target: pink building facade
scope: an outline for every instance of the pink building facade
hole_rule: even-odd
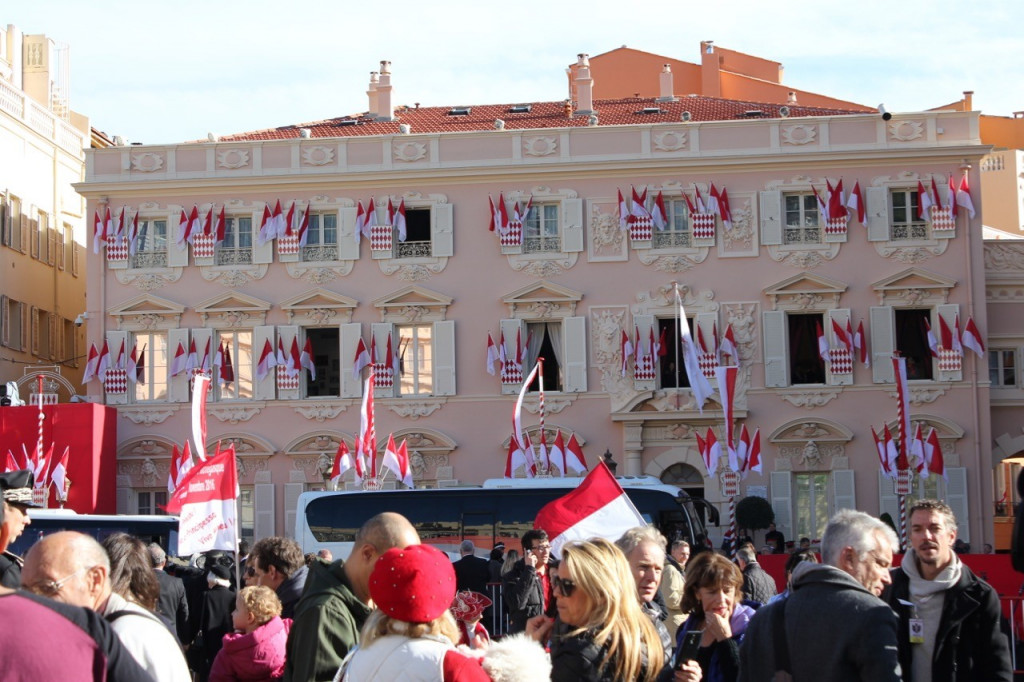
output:
[[[377,135],[342,127],[330,138],[295,129],[292,137],[89,150],[83,192],[89,211],[137,211],[143,236],[135,254],[109,247],[88,255],[88,343],[145,352],[146,381],[121,385],[89,383],[89,398],[118,408],[118,510],[147,513],[164,499],[172,445],[191,437],[188,375],[167,376],[177,346],[229,350],[235,381],[215,386],[210,400],[207,447],[233,441],[240,455],[243,525],[254,537],[292,532],[297,494],[322,487],[339,442],[355,447],[363,379],[352,372],[358,342],[375,346],[382,363],[389,336],[401,370],[393,385],[375,389],[377,444],[407,438],[418,486],[475,484],[503,474],[518,386],[484,370],[488,333],[513,356],[519,336],[526,372],[538,356],[546,358],[545,440],[575,432],[591,465],[608,449],[624,474],[658,476],[725,508],[719,474],[708,476],[695,440],[711,426],[724,439],[718,392],[700,411],[668,352],[645,373],[622,361],[621,336],[676,340],[674,290],[680,291],[694,335],[708,340],[731,325],[740,355],[734,423],[760,429],[765,471],[745,478],[739,493],[769,498],[785,536],[818,538],[828,516],[843,506],[899,516],[892,481],[882,477],[871,431],[897,427],[891,354],[897,349],[909,359],[911,421],[936,430],[944,451],[949,480],[914,478],[914,496],[940,495],[956,509],[962,538],[977,545],[992,541],[993,453],[987,359],[930,357],[924,328],[970,319],[988,329],[981,215],[920,219],[918,182],[947,202],[947,177],[979,185],[978,162],[988,150],[979,140],[977,112],[928,112],[894,115],[743,116],[703,122],[673,113],[673,121],[605,124],[600,100],[592,111],[538,128],[516,128],[503,120],[486,129],[419,132],[416,125]],[[667,227],[646,233],[620,229],[618,194],[629,197],[633,188],[664,199]],[[835,348],[832,324],[866,327],[870,366],[839,356],[820,362],[814,331],[819,324]],[[277,204],[311,216],[306,247],[284,239],[259,243],[264,210]],[[813,195],[836,183],[861,187],[867,216],[826,224]],[[309,340],[318,374],[256,376],[263,348],[305,348]],[[377,244],[355,238],[357,214],[374,198],[379,223],[389,203],[406,207],[406,240],[390,229]],[[695,229],[686,201],[708,196],[711,184],[728,191],[733,223]],[[178,222],[195,207],[200,218],[225,214],[225,241],[177,246]],[[513,207],[533,201],[520,241],[490,232],[489,197]],[[537,394],[527,396],[522,419],[535,444],[540,441]]]

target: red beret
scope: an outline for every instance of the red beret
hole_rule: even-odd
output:
[[[377,607],[388,616],[401,621],[413,623],[428,623],[442,615],[450,606],[456,592],[455,575],[451,560],[443,553],[430,545],[413,545],[403,549],[393,548],[386,551],[377,561],[370,577],[369,587],[370,595]]]

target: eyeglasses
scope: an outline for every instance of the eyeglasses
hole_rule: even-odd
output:
[[[95,566],[84,567],[65,577],[56,581],[52,580],[42,582],[32,586],[28,587],[29,591],[43,596],[52,597],[58,594],[63,586],[72,579],[94,568]]]
[[[531,549],[532,551],[551,552],[551,544],[549,543],[544,544],[534,545]]]
[[[563,597],[571,597],[572,594],[576,587],[575,581],[558,577],[553,577],[551,580],[552,588],[560,593]]]

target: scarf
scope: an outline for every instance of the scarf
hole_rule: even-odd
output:
[[[909,577],[909,597],[915,608],[911,616],[923,620],[924,644],[912,644],[912,682],[932,681],[932,663],[939,626],[944,603],[945,592],[954,586],[960,579],[962,572],[962,563],[954,552],[952,560],[933,580],[927,580],[921,577],[914,549],[908,549],[901,564],[901,569]]]

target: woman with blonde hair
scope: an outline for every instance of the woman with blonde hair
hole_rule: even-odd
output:
[[[556,682],[606,682],[624,680],[650,682],[658,677],[663,659],[663,647],[654,626],[641,608],[628,562],[622,552],[611,542],[600,539],[563,545],[557,577],[552,578],[553,593],[557,600],[558,621],[553,624],[542,616],[531,620],[526,632],[541,640],[554,628],[556,633],[551,640],[552,680]]]

